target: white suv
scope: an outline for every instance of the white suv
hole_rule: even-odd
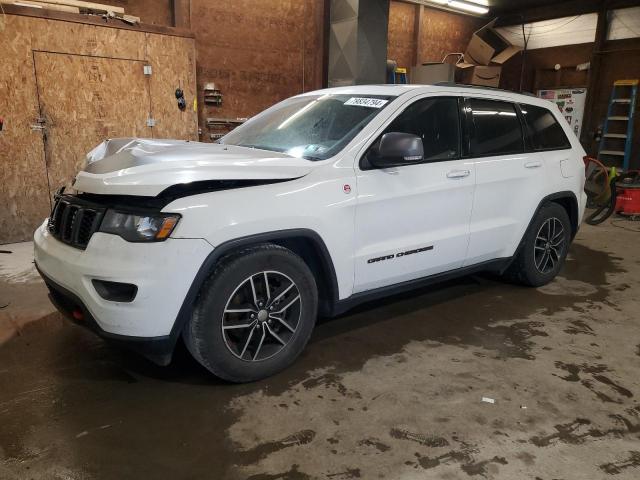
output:
[[[74,180],[73,191],[57,195],[52,215],[35,231],[35,261],[59,307],[106,338],[127,343],[161,365],[169,362],[177,340],[182,337],[193,356],[214,374],[231,381],[252,381],[278,372],[298,356],[309,339],[317,316],[335,316],[361,302],[454,276],[490,269],[533,287],[548,283],[559,272],[582,217],[585,204],[583,150],[553,103],[504,91],[452,85],[414,86],[382,85],[335,88],[307,93],[283,101],[249,120],[214,144],[167,140],[115,139],[104,142],[87,155],[86,165]]]

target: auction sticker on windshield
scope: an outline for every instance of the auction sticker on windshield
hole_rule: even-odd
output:
[[[353,97],[343,103],[345,105],[362,106],[372,108],[380,108],[386,104],[389,101],[375,98]]]

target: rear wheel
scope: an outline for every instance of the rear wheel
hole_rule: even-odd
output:
[[[555,203],[549,203],[539,210],[525,235],[524,241],[514,261],[505,273],[506,277],[519,283],[536,287],[547,284],[557,275],[565,261],[571,238],[571,227],[570,220],[566,211],[563,207]]]
[[[309,338],[315,323],[317,308],[317,289],[313,275],[304,261],[290,250],[274,245],[264,245],[251,248],[224,259],[204,285],[195,305],[193,316],[184,333],[185,342],[192,355],[204,366],[217,376],[233,382],[243,382],[257,380],[273,374],[288,366],[301,353]]]

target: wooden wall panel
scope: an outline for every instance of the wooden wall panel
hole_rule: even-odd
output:
[[[140,137],[151,137],[151,130],[146,124],[150,107],[148,79],[142,73],[144,62],[137,61],[53,53],[35,52],[35,63],[41,111],[46,120],[47,140],[45,149],[50,190],[52,194],[61,186],[71,186],[71,181],[83,163],[86,153],[105,139],[129,136]]]
[[[474,32],[482,26],[488,20],[466,15],[453,13],[425,7],[421,29],[420,50],[422,56],[418,59],[419,63],[430,62],[440,62],[446,54],[464,52]]]
[[[306,90],[321,88],[322,82],[322,24],[323,0],[222,0],[215,2],[204,0],[193,0],[191,7],[191,27],[196,34],[198,94],[200,106],[200,125],[203,130],[202,140],[208,141],[208,133],[205,123],[207,117],[249,117],[281,100]],[[203,102],[203,86],[214,81],[224,96],[224,104],[220,107],[205,106]],[[308,18],[316,27],[311,29],[304,28],[310,24]]]
[[[78,23],[63,22],[55,20],[30,18],[28,28],[32,32],[33,50],[70,53],[80,55],[101,56],[115,58],[143,60],[145,55],[144,33],[135,31],[112,28],[106,28]]]
[[[193,109],[196,95],[195,74],[195,41],[190,38],[169,37],[164,35],[146,34],[146,42],[148,53],[148,60],[153,67],[153,73],[150,78],[151,100],[151,108],[152,116],[157,121],[152,133],[155,138],[175,138],[197,140],[198,136],[197,111]],[[186,109],[182,111],[178,108],[174,90],[178,87],[182,89],[187,103]]]
[[[419,46],[416,45],[415,20],[417,5],[397,0],[392,0],[390,4],[387,58],[398,61],[398,66],[411,68],[417,47],[420,54],[417,63],[436,62],[441,62],[444,56],[449,53],[464,52],[469,41],[474,31],[481,27],[486,20],[470,16],[425,7],[420,28]]]
[[[172,0],[109,0],[102,2],[108,4],[125,8],[125,13],[139,17],[142,23],[156,25],[169,26],[173,26],[172,4]]]
[[[302,59],[304,66],[304,91],[322,88],[324,79],[323,74],[324,27],[324,2],[319,0],[305,0],[303,11],[304,21],[304,26],[303,30],[304,34],[304,55]]]
[[[399,67],[412,67],[415,49],[414,34],[416,9],[416,5],[408,3],[396,1],[390,3],[388,35],[387,58],[396,61]]]
[[[49,213],[49,192],[45,159],[52,161],[49,170],[52,190],[72,177],[87,151],[105,138],[116,136],[146,136],[194,139],[197,126],[192,101],[195,94],[195,48],[193,39],[174,35],[162,35],[79,23],[76,17],[67,21],[17,15],[6,15],[7,27],[0,35],[4,52],[0,74],[0,116],[4,117],[6,126],[0,137],[0,243],[29,240],[35,229]],[[42,133],[30,129],[40,114],[33,57],[39,58],[38,77],[44,116],[49,121],[46,156]],[[176,84],[182,85],[190,102],[185,113],[178,110],[174,93]],[[146,119],[151,109],[158,126],[155,130],[146,127]],[[144,63],[152,63],[154,75],[145,78],[142,71]]]
[[[48,214],[50,210],[45,169],[42,134],[38,131],[33,131],[30,127],[38,118],[38,105],[33,70],[32,52],[30,46],[31,38],[27,19],[8,15],[6,19],[5,29],[0,35],[2,42],[2,56],[0,72],[0,116],[4,118],[5,123],[0,135],[0,243],[22,241],[31,237],[35,228]]]

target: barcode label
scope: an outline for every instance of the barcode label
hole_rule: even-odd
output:
[[[349,105],[366,107],[371,108],[380,108],[386,104],[389,101],[387,100],[378,99],[374,98],[352,97],[343,104],[345,105]]]

